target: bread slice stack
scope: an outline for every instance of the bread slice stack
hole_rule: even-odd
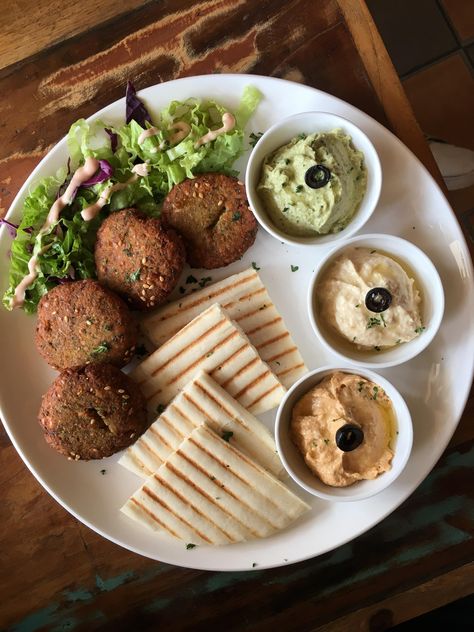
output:
[[[120,464],[146,480],[121,508],[125,514],[145,526],[195,545],[224,545],[267,536],[286,527],[310,508],[279,479],[284,473],[272,435],[255,416],[275,408],[280,402],[288,387],[306,371],[302,358],[256,271],[247,270],[165,306],[142,320],[142,328],[158,348],[129,374],[140,386],[147,401],[151,427],[121,456]]]

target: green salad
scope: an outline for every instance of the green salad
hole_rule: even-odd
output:
[[[135,207],[150,216],[159,217],[162,201],[174,185],[199,173],[214,172],[236,175],[232,168],[235,161],[244,152],[244,127],[260,101],[261,93],[250,85],[244,90],[237,110],[231,113],[235,119],[235,126],[229,131],[221,132],[214,140],[200,144],[196,142],[209,132],[220,128],[227,108],[212,100],[189,99],[185,101],[173,101],[152,120],[129,81],[126,102],[126,125],[115,128],[99,120],[90,123],[83,119],[77,121],[70,128],[67,139],[70,156],[68,163],[53,176],[44,178],[33,187],[24,203],[22,218],[11,246],[11,257],[8,288],[3,297],[4,306],[11,310],[16,287],[30,273],[29,264],[35,256],[36,274],[26,290],[22,307],[28,313],[35,312],[40,298],[58,283],[73,279],[95,278],[94,247],[97,230],[104,219],[112,212],[129,207]],[[62,210],[58,220],[45,228],[45,221],[54,202],[64,191],[76,169],[82,165],[89,156],[100,161],[100,167],[95,175],[76,190],[73,199]],[[132,181],[121,190],[113,192],[107,203],[91,221],[85,221],[81,215],[82,210],[94,204],[110,185],[127,182]],[[146,163],[148,173],[133,180],[132,168],[141,163]],[[188,132],[182,140],[172,141],[176,136],[176,123],[181,123]],[[144,130],[150,130],[151,134],[143,140]]]

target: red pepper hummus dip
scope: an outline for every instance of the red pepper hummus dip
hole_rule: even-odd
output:
[[[382,388],[362,376],[340,372],[335,372],[327,376],[300,399],[293,408],[290,429],[290,435],[311,471],[327,485],[338,487],[348,486],[360,480],[373,479],[391,468],[393,453],[391,445],[395,424],[392,403]]]

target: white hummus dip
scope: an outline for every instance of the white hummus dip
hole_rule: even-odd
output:
[[[358,375],[335,372],[326,377],[299,400],[293,409],[290,431],[292,439],[303,456],[307,465],[320,480],[328,485],[338,487],[348,486],[360,480],[373,479],[391,468],[393,452],[390,446],[395,428],[394,414],[391,401],[381,387]],[[359,446],[351,451],[342,451],[336,444],[336,431],[346,424],[353,424],[363,431],[363,439]]]
[[[410,341],[424,330],[420,314],[421,298],[414,281],[399,263],[387,255],[365,248],[352,247],[348,249],[332,263],[328,266],[316,288],[316,306],[319,317],[324,324],[351,343],[364,350],[371,349],[376,351]],[[365,300],[368,292],[375,288],[385,288],[391,294],[391,302],[388,308],[380,312],[371,311],[366,306]]]

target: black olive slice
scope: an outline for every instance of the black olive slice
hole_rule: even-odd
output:
[[[386,310],[390,307],[392,300],[392,296],[390,292],[385,288],[381,287],[376,287],[368,291],[365,298],[365,304],[367,309],[372,312],[376,313],[380,313]]]
[[[337,447],[342,451],[347,452],[354,450],[362,443],[364,436],[362,429],[356,425],[350,424],[345,424],[336,431],[335,439]]]
[[[305,176],[305,183],[311,188],[316,189],[320,188],[324,186],[330,181],[331,177],[331,173],[329,169],[321,164],[318,164],[311,167],[306,171]]]

